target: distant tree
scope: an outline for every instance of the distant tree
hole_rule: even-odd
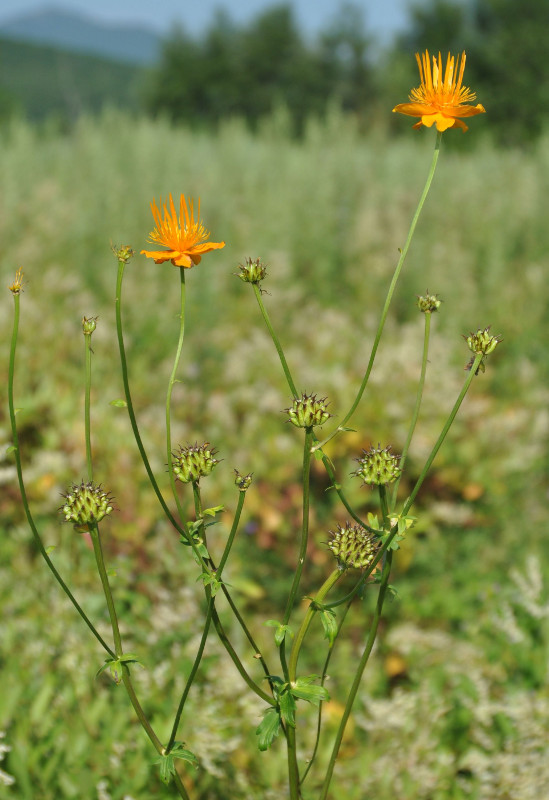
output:
[[[147,108],[154,113],[165,112],[178,121],[214,123],[231,114],[244,116],[252,125],[281,104],[287,107],[296,130],[300,130],[304,121],[310,114],[323,114],[329,102],[335,99],[345,108],[356,111],[372,99],[371,70],[366,58],[368,42],[359,12],[347,3],[338,15],[333,27],[325,32],[318,43],[307,44],[300,32],[289,5],[278,5],[267,10],[243,28],[236,27],[227,14],[219,13],[203,37],[195,41],[179,28],[165,42],[159,66],[151,72],[145,98]]]
[[[524,142],[539,134],[549,122],[549,60],[543,57],[547,49],[547,37],[549,33],[549,0],[469,0],[465,3],[458,0],[431,0],[412,7],[409,28],[398,39],[388,58],[384,72],[385,87],[393,95],[407,91],[403,83],[403,59],[428,48],[433,54],[467,51],[467,63],[465,81],[477,94],[479,100],[487,109],[486,121],[500,142],[511,144]]]

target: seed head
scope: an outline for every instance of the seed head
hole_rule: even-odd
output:
[[[418,296],[418,301],[417,303],[418,307],[422,313],[433,313],[437,311],[440,306],[442,301],[438,299],[438,296],[433,294],[429,294],[428,289],[426,295],[422,296]]]
[[[307,396],[304,392],[300,399],[294,399],[292,406],[284,410],[289,415],[289,421],[297,427],[301,427],[305,428],[319,426],[323,425],[331,415],[327,410],[326,398],[317,399],[316,395]]]
[[[198,482],[201,477],[205,477],[210,474],[219,461],[214,457],[216,453],[215,449],[209,447],[209,443],[205,442],[202,446],[197,444],[179,448],[177,452],[172,453],[174,459],[172,463],[174,473],[177,479],[184,483],[194,482]]]
[[[111,244],[111,248],[116,257],[118,261],[126,263],[133,257],[134,253],[133,249],[128,245],[123,246],[119,248],[116,246]]]
[[[83,332],[85,336],[90,336],[95,330],[97,325],[97,321],[98,317],[92,317],[88,318],[84,316],[82,320],[82,324]]]
[[[400,460],[400,456],[391,454],[391,445],[383,448],[378,443],[378,448],[371,447],[367,452],[364,449],[362,458],[355,459],[359,462],[359,468],[352,474],[363,479],[364,484],[373,485],[383,485],[394,482],[401,475],[401,469],[399,465]]]
[[[340,569],[344,570],[350,568],[363,569],[370,565],[374,558],[380,545],[380,541],[371,533],[357,525],[352,525],[348,522],[343,526],[338,525],[336,531],[330,531],[331,541],[327,545],[336,558]]]
[[[474,355],[465,367],[466,370],[471,370],[476,356],[482,353],[483,357],[478,366],[476,374],[480,371],[485,372],[485,357],[494,351],[498,344],[502,341],[502,337],[498,335],[493,337],[490,333],[490,325],[484,329],[480,329],[475,332],[471,332],[468,336],[463,336],[467,343],[469,348]]]
[[[260,258],[255,259],[247,258],[244,265],[240,264],[238,266],[240,272],[236,273],[241,280],[255,284],[259,284],[267,275],[267,267],[262,263]]]
[[[235,468],[235,484],[241,492],[245,492],[250,487],[252,480],[252,474],[243,475],[239,473],[239,471]]]
[[[65,502],[60,510],[67,522],[72,522],[77,529],[88,530],[90,524],[95,524],[101,521],[104,517],[112,512],[112,505],[113,499],[102,487],[91,482],[78,484],[73,484],[64,496]]]

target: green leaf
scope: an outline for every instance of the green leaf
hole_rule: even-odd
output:
[[[295,720],[296,702],[291,692],[286,690],[278,697],[281,719],[287,724],[295,728]]]
[[[119,408],[125,408],[127,407],[127,403],[124,399],[118,398],[120,399],[116,399],[109,402],[109,405]]]
[[[325,687],[316,685],[311,683],[319,677],[315,675],[299,677],[291,687],[290,690],[294,697],[297,697],[318,706],[321,701],[325,701],[330,699],[329,694]]]
[[[174,762],[176,758],[190,763],[193,767],[198,768],[198,761],[195,755],[189,750],[185,749],[183,742],[175,742],[169,753],[162,755],[152,763],[160,765],[160,775],[161,779],[165,784],[169,783],[176,772],[175,764]]]
[[[337,634],[338,630],[337,618],[333,609],[323,609],[320,613],[320,617],[323,627],[325,636],[328,640],[331,647],[332,646]]]
[[[46,555],[47,553],[48,555],[55,550],[57,546],[55,545],[51,545],[45,548]]]
[[[225,506],[221,505],[219,506],[218,506],[206,509],[203,512],[204,515],[213,517],[218,513],[223,511]]]
[[[106,659],[104,664],[97,672],[95,677],[97,677],[106,670],[109,669],[116,684],[120,684],[122,677],[122,665],[136,664],[144,668],[143,664],[139,660],[135,654],[131,653],[121,655],[119,658],[113,659]]]
[[[117,576],[117,572],[115,569],[111,568],[110,567],[107,571],[108,578],[109,577],[115,577]]]
[[[294,634],[292,630],[288,625],[284,625],[275,620],[267,620],[264,624],[270,627],[275,627],[276,629],[274,636],[277,647],[281,646],[284,640],[287,633],[293,638]]]
[[[281,722],[279,711],[271,707],[264,712],[264,717],[260,724],[256,730],[256,734],[258,738],[258,750],[265,751],[270,748],[274,740],[278,735],[280,730]]]
[[[10,453],[15,452],[17,451],[17,447],[14,445],[10,445],[10,446],[6,448],[5,453],[6,456],[12,454]]]

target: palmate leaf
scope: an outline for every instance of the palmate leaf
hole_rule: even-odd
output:
[[[121,656],[115,659],[106,659],[104,665],[96,672],[96,678],[106,670],[109,669],[115,683],[119,684],[122,678],[122,668],[123,664],[129,665],[130,664],[136,664],[144,668],[144,665],[139,660],[135,654],[129,653]]]
[[[160,776],[162,781],[166,784],[170,782],[176,771],[175,764],[175,759],[183,760],[191,764],[193,767],[198,768],[198,761],[195,755],[189,750],[185,749],[183,742],[176,742],[169,753],[162,755],[152,763],[158,764],[160,769]]]
[[[258,738],[258,750],[263,751],[268,750],[279,733],[281,725],[281,720],[279,711],[273,707],[269,707],[264,713],[263,719],[256,730],[256,734]]]
[[[281,719],[287,724],[295,728],[295,722],[296,702],[291,692],[288,690],[280,694],[278,698]]]
[[[318,675],[302,676],[297,679],[290,689],[293,696],[307,701],[315,705],[319,705],[319,703],[330,699],[330,696],[325,687],[316,685],[312,682],[318,679]]]

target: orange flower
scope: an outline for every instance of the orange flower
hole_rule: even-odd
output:
[[[195,222],[193,200],[190,200],[190,212],[183,193],[180,198],[179,221],[171,193],[169,199],[169,210],[165,203],[163,219],[154,199],[151,205],[151,210],[157,227],[149,235],[149,242],[162,245],[169,249],[160,251],[151,251],[141,250],[142,254],[154,259],[157,264],[170,260],[174,266],[189,268],[201,262],[202,254],[225,246],[225,242],[208,242],[210,234],[204,227],[200,221],[200,199],[198,203],[198,218]]]
[[[431,71],[430,57],[427,49],[423,55],[416,54],[421,84],[419,88],[413,88],[409,96],[410,102],[397,105],[392,111],[421,119],[412,127],[417,128],[422,126],[431,127],[435,122],[438,131],[442,132],[453,127],[460,127],[464,132],[468,129],[462,118],[484,113],[486,109],[480,104],[467,106],[467,103],[476,99],[476,95],[468,87],[462,86],[462,81],[466,59],[465,51],[461,56],[461,61],[457,61],[458,69],[455,69],[455,57],[448,54],[445,71],[443,76],[441,54],[437,59],[433,56],[433,66]]]

